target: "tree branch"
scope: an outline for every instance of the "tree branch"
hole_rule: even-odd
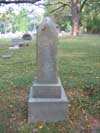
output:
[[[80,12],[81,12],[84,6],[88,0],[84,0],[82,4],[81,3]]]
[[[15,3],[16,4],[25,3],[29,3],[33,4],[41,0],[17,0],[9,1],[11,0],[8,1],[4,0],[0,0],[0,4],[10,4]]]
[[[58,7],[50,12],[51,13],[52,13],[58,10],[63,7],[65,6],[62,5]]]
[[[50,4],[39,3],[34,5],[39,6],[39,5],[42,6],[40,5],[45,6],[50,6],[57,5],[57,4],[65,7],[66,6],[71,7],[70,3],[66,2],[68,3],[60,2],[57,2],[53,3],[48,3]]]
[[[57,3],[64,5],[62,6],[67,6],[71,8],[71,3],[69,2],[63,3],[65,2],[59,2]]]
[[[52,6],[53,5],[59,4],[60,6],[51,11],[50,13],[56,12],[55,11],[59,10],[60,8],[64,8],[65,6],[67,6],[71,8],[71,4],[67,2],[67,3],[64,3],[64,2],[51,3],[51,4],[48,4],[46,6]],[[44,6],[45,6],[45,5]]]

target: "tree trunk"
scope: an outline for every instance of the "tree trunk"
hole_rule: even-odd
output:
[[[7,28],[6,30],[7,27],[5,21],[3,25],[4,29],[4,34],[8,33],[7,32]]]
[[[72,35],[75,36],[79,35],[79,14],[76,14],[72,15]]]
[[[75,36],[79,35],[79,23],[80,9],[80,2],[79,4],[78,0],[76,1],[78,2],[73,3],[75,2],[72,2],[72,9],[71,7],[72,11],[72,35]]]

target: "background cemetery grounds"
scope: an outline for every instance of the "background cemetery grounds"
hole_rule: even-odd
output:
[[[35,41],[30,41],[29,47],[23,47],[19,49],[13,51],[8,49],[11,43],[11,39],[0,39],[0,133],[6,133],[4,132],[10,133],[14,132],[29,133],[34,132],[47,133],[57,133],[59,132],[66,133],[66,131],[74,133],[76,128],[80,128],[85,129],[93,128],[91,122],[91,117],[98,119],[100,118],[100,35],[85,35],[77,37],[71,37],[61,38],[58,47],[58,68],[60,77],[67,95],[69,99],[69,120],[61,122],[53,123],[48,123],[40,122],[35,124],[27,125],[27,104],[29,91],[35,74],[36,65],[35,48]],[[10,59],[5,59],[1,58],[4,54],[8,54],[12,55]]]

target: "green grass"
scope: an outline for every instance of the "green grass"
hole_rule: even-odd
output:
[[[100,41],[99,36],[82,36],[84,37],[70,38],[71,37],[62,40],[60,41],[59,50],[59,55],[58,53],[59,59],[59,68],[60,74],[65,86],[69,87],[82,88],[91,87],[95,88],[99,88],[100,86],[100,50]]]
[[[0,38],[0,45],[10,45],[11,41],[11,39],[5,38]]]
[[[30,133],[35,130],[39,133],[56,133],[61,132],[66,133],[66,131],[73,133],[75,132],[76,123],[84,127],[87,127],[87,120],[85,120],[83,111],[84,109],[87,116],[91,114],[100,117],[99,110],[100,112],[100,105],[99,103],[100,99],[100,95],[96,92],[100,92],[100,49],[100,38],[98,35],[92,36],[94,35],[88,36],[90,35],[84,36],[74,37],[68,37],[60,39],[58,46],[58,69],[61,80],[69,99],[69,120],[67,121],[55,123],[38,123],[30,125],[27,124],[27,106],[28,96],[31,84],[34,79],[36,67],[35,55],[36,55],[35,45],[34,41],[30,43],[29,47],[25,47],[18,50],[14,51],[9,50],[8,48],[10,44],[10,40],[0,40],[0,57],[5,54],[10,54],[12,55],[11,59],[4,59],[0,58],[0,133]],[[89,90],[93,90],[92,96],[89,96]],[[73,123],[72,125],[71,120]]]
[[[0,76],[1,78],[0,83],[0,87],[1,91],[3,87],[4,88],[7,89],[6,85],[6,84],[10,84],[8,85],[7,85],[8,87],[15,86],[24,86],[29,83],[31,83],[32,80],[34,76],[35,59],[34,44],[32,44],[28,47],[22,48],[21,49],[12,51],[7,48],[10,46],[6,46],[6,48],[2,50],[2,46],[1,45],[0,56],[7,54],[8,54],[12,55],[11,59],[4,59],[0,58]],[[5,85],[4,83],[5,81]]]

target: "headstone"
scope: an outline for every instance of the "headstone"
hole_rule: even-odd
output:
[[[12,41],[12,47],[21,47],[25,45],[24,41],[21,39],[17,38],[13,38]]]
[[[4,59],[9,59],[13,56],[9,54],[4,55],[0,56]]]
[[[52,20],[52,19],[48,17],[44,19],[44,20],[38,28],[37,32],[36,43],[36,54],[37,68],[35,80],[31,88],[29,97],[28,106],[28,121],[29,123],[39,121],[53,121],[66,120],[67,118],[67,105],[68,101],[61,83],[58,75],[57,68],[57,58],[56,60],[57,54],[57,44],[58,42],[56,25]]]
[[[9,50],[15,50],[19,49],[19,46],[13,46],[9,47]]]
[[[22,37],[23,40],[32,40],[32,36],[28,33],[25,33]]]

